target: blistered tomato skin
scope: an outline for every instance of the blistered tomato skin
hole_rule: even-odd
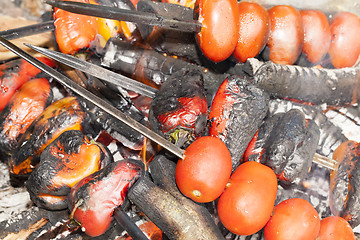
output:
[[[266,225],[264,229],[264,235],[266,240],[315,240],[318,235],[320,227],[320,221],[319,216],[317,212],[313,206],[307,201],[303,199],[297,198],[292,198],[283,201],[278,204],[275,208],[273,212],[272,216]]]
[[[285,5],[278,5],[269,9],[268,12],[270,19],[270,25],[271,27],[269,39],[267,45],[269,48],[269,59],[275,63],[291,65],[295,63],[301,53],[304,39],[303,28],[300,14],[298,10],[293,7]]]
[[[247,2],[241,2],[238,4],[239,8],[239,36],[236,48],[234,52],[234,58],[241,62],[245,62],[249,58],[255,57],[265,46],[268,40],[269,35],[270,31],[270,20],[266,9],[257,3]]]
[[[196,140],[186,148],[184,160],[179,158],[175,172],[175,177],[177,185],[180,191],[186,196],[197,202],[210,202],[218,198],[224,190],[227,183],[230,177],[232,166],[232,162],[230,153],[225,144],[219,139],[219,138],[209,136],[201,137]]]
[[[331,39],[330,26],[327,18],[325,14],[318,10],[301,10],[300,12],[302,20],[304,31],[304,37],[303,52],[311,63],[319,63],[325,54],[329,51]]]
[[[275,173],[268,167],[260,163],[252,161],[249,161],[239,166],[234,172],[224,193],[220,197],[218,203],[218,215],[223,225],[232,232],[238,235],[248,235],[256,233],[263,228],[269,219],[274,208],[277,190],[277,179]]]
[[[360,32],[360,18],[356,15],[352,13],[348,12],[340,12],[334,16],[330,23],[331,38],[331,42],[329,52],[333,66],[336,68],[352,67],[355,64],[359,56],[360,52],[360,42],[358,39]]]
[[[199,46],[205,56],[209,59],[215,62],[219,62],[225,60],[232,55],[237,43],[239,27],[239,12],[236,0],[198,0],[195,5],[194,16],[202,25],[201,31],[196,35]]]

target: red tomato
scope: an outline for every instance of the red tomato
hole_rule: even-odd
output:
[[[266,225],[264,231],[265,240],[315,240],[319,232],[320,226],[320,221],[319,216],[317,212],[311,204],[307,201],[303,199],[297,198],[294,198],[285,200],[278,204],[275,208],[272,216],[269,221]]]
[[[316,63],[320,62],[323,57],[329,50],[331,38],[330,28],[329,23],[325,14],[318,10],[302,10],[300,12],[302,20],[304,32],[304,43],[302,51],[306,56],[308,60],[312,63]]]
[[[176,183],[181,192],[186,196],[197,202],[209,202],[218,198],[224,190],[227,183],[230,177],[232,168],[232,162],[230,153],[225,144],[219,138],[208,136],[200,137],[187,147],[185,151],[185,158],[178,161],[175,173]]]
[[[340,217],[336,216],[332,216],[324,218],[320,222],[320,229],[319,234],[317,240],[355,240],[355,236],[353,231],[349,223],[344,219]]]
[[[251,161],[242,164],[235,170],[225,191],[220,197],[218,204],[218,214],[221,221],[226,228],[232,232],[239,235],[249,235],[257,232],[264,227],[270,217],[274,207],[277,190],[277,178],[274,172],[269,167],[257,162]]]
[[[270,21],[271,29],[269,39],[267,44],[270,50],[269,55],[270,60],[275,63],[286,64],[294,64],[299,56],[301,52],[304,38],[303,33],[303,28],[300,14],[298,10],[293,7],[284,5],[279,5],[273,7],[268,10]]]
[[[356,15],[352,13],[348,12],[341,12],[335,15],[330,24],[330,29],[332,37],[329,52],[333,66],[336,68],[350,67],[354,65],[358,58],[360,53],[360,42],[358,41],[358,37],[360,33],[360,18]]]
[[[197,0],[194,13],[196,19],[202,23],[202,29],[197,35],[197,40],[201,50],[206,57],[215,62],[219,62],[224,60],[231,56],[231,55],[235,49],[237,43],[239,27],[239,12],[236,0]]]
[[[240,19],[239,36],[236,48],[234,52],[234,58],[241,62],[245,62],[249,58],[255,57],[265,46],[267,42],[269,36],[270,30],[270,22],[268,14],[265,8],[256,3],[246,2],[241,1],[238,5],[240,14]]]
[[[55,23],[54,21],[55,31],[55,35],[57,43],[61,52],[68,54],[73,54],[80,49],[89,47],[90,43],[94,40],[97,33],[97,24],[96,17],[71,13],[61,9],[55,8],[54,15]],[[89,3],[89,0],[75,0],[78,2]]]

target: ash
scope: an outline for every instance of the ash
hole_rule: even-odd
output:
[[[0,222],[11,219],[13,219],[20,213],[25,210],[29,209],[33,205],[28,193],[24,187],[16,188],[12,187],[10,184],[9,170],[6,164],[0,161]]]

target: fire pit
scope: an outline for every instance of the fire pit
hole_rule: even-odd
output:
[[[130,189],[122,207],[133,222],[140,226],[142,232],[151,232],[151,239],[170,239],[176,234],[175,238],[196,239],[204,238],[209,239],[264,239],[262,230],[250,236],[241,236],[233,234],[222,225],[217,214],[216,204],[218,200],[204,204],[197,204],[182,195],[175,183],[175,160],[167,153],[160,151],[153,144],[137,139],[142,144],[134,144],[130,147],[115,140],[115,133],[110,125],[108,133],[98,132],[97,139],[108,148],[116,161],[129,157],[134,157],[144,162],[150,173],[140,179]],[[31,200],[28,192],[24,186],[16,186],[10,181],[9,168],[7,164],[0,161],[0,239],[73,239],[130,239],[123,226],[114,220],[110,227],[102,236],[90,237],[78,226],[69,222],[69,212],[65,210],[48,211],[38,207]],[[138,47],[131,49],[113,39],[114,49],[109,50],[111,39],[105,47],[99,38],[95,49],[103,56],[96,59],[97,63],[143,81],[156,80],[149,84],[158,88],[166,80],[178,71],[189,69],[201,72],[210,79],[204,86],[206,93],[206,98],[209,103],[219,86],[215,80],[224,73],[240,74],[255,74],[259,65],[255,60],[250,65],[242,64],[238,66],[231,61],[226,61],[216,64],[195,58],[190,62],[176,62],[161,53],[157,61],[164,56],[163,65],[143,58],[150,49]],[[320,134],[317,152],[331,158],[334,150],[343,142],[347,140],[360,141],[360,121],[358,104],[348,104],[336,108],[336,104],[319,102],[315,105],[311,105],[290,101],[285,96],[273,94],[269,104],[268,116],[297,109],[308,119],[312,119],[319,127]],[[291,186],[278,185],[277,204],[286,199],[298,197],[310,202],[322,218],[332,215],[329,204],[330,170],[313,163],[308,174],[301,182]],[[262,0],[257,2],[265,6],[288,4],[300,9],[305,8],[320,9],[330,15],[346,9],[360,16],[360,2],[346,1],[319,1],[315,3],[310,1],[280,1]],[[7,4],[2,9],[2,13],[8,15],[4,9],[14,9],[13,15],[26,17],[32,20],[38,20],[40,15],[51,9],[38,2],[39,8],[27,9],[30,1],[25,0]],[[145,117],[139,120],[146,124],[151,119],[145,106],[150,100],[128,91],[125,96],[134,99],[135,104]],[[89,77],[93,82],[98,81],[82,73],[69,71],[68,75],[80,82]],[[52,36],[44,34],[45,40],[38,45],[54,48]],[[152,35],[152,45],[160,52],[167,47]],[[63,98],[63,88],[59,87],[55,92],[55,100]],[[254,82],[266,89],[268,85],[255,78]],[[142,69],[134,69],[135,61],[142,61]],[[107,121],[107,116],[100,116],[97,125]],[[360,225],[353,229],[358,239],[360,235]],[[195,49],[184,48],[187,54],[191,55]],[[104,89],[96,89],[97,93],[106,95]],[[158,67],[162,67],[158,76],[156,72]],[[97,110],[91,106],[93,110],[92,114],[96,115]],[[137,59],[140,50],[142,59]],[[149,53],[150,58],[156,55]],[[130,111],[133,116],[138,114]],[[135,140],[128,141],[131,145]],[[154,157],[155,152],[160,154]],[[157,227],[152,222],[156,223]]]

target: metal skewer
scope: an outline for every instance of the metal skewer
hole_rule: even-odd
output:
[[[74,13],[104,18],[108,19],[112,19],[143,24],[151,26],[156,26],[164,28],[186,32],[200,32],[202,27],[201,23],[195,20],[190,21],[188,20],[183,20],[173,19],[151,13],[132,10],[122,9],[119,8],[100,5],[89,4],[85,3],[69,1],[45,0],[45,4],[46,3],[54,7],[58,8]]]
[[[62,74],[33,57],[10,42],[2,37],[0,37],[0,44],[24,59],[36,67],[43,71],[63,85],[97,106],[114,117],[131,127],[137,131],[166,149],[177,156],[182,159],[184,158],[184,150],[176,146],[143,125],[134,120],[102,99],[88,91],[82,87],[73,82],[73,81]],[[324,157],[316,153],[312,161],[320,165],[328,168],[332,170],[336,170],[337,166],[337,161]]]
[[[70,55],[65,54],[51,50],[36,46],[24,43],[25,45],[38,52],[53,59],[66,65],[84,72],[101,79],[105,81],[119,86],[128,90],[130,90],[153,99],[157,93],[157,89],[122,75],[111,71],[102,67],[79,59]]]
[[[119,110],[102,99],[80,86],[64,75],[33,57],[18,47],[2,37],[0,37],[0,44],[41,70],[56,80],[61,84],[95,105],[104,111],[121,121],[151,140],[155,142],[180,158],[184,158],[184,150],[176,146],[165,139],[140,123],[136,121]]]
[[[15,39],[32,35],[55,30],[54,22],[55,21],[52,20],[48,21],[31,25],[12,29],[3,31],[0,31],[0,36],[1,36],[6,39],[9,40]]]

